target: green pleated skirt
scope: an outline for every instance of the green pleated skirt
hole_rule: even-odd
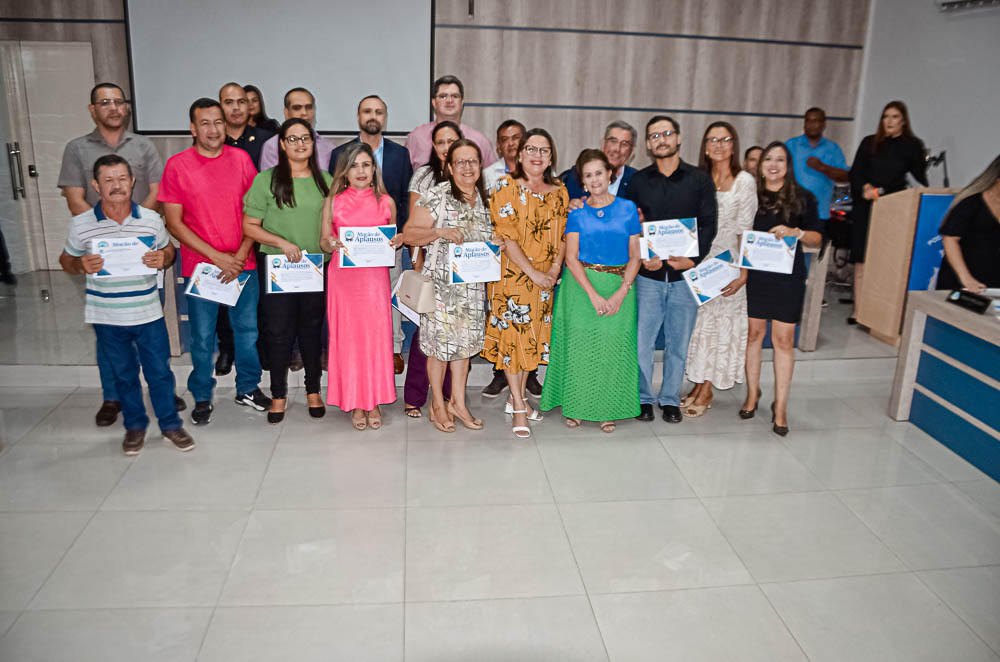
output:
[[[567,268],[556,293],[549,362],[546,370],[540,408],[546,411],[561,405],[563,416],[592,421],[609,421],[633,417],[640,414],[636,303],[635,290],[629,290],[618,313],[609,317],[597,315],[588,296]],[[608,298],[621,286],[622,276],[585,269],[586,275],[600,296]]]

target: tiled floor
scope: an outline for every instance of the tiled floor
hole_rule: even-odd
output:
[[[164,444],[154,431],[139,458],[122,457],[119,430],[93,427],[97,390],[0,390],[0,659],[5,662],[334,660],[487,661],[799,660],[842,661],[1000,660],[1000,486],[912,426],[884,417],[889,385],[885,382],[800,384],[794,389],[788,438],[771,435],[765,416],[742,422],[735,416],[741,393],[720,393],[707,417],[674,425],[625,421],[611,437],[592,424],[568,431],[554,413],[535,426],[533,440],[513,439],[499,401],[471,400],[487,429],[445,435],[388,407],[382,431],[358,433],[333,409],[322,422],[309,421],[298,391],[284,425],[271,427],[257,414],[231,404],[232,391],[220,390],[213,424],[192,430],[199,446],[185,455]]]

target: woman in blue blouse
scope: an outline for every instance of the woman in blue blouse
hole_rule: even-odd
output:
[[[549,365],[546,372],[540,407],[545,411],[561,405],[567,427],[579,427],[582,420],[599,421],[602,432],[610,433],[615,430],[615,420],[635,417],[640,411],[638,384],[636,302],[632,285],[640,267],[639,236],[641,229],[637,208],[632,202],[614,196],[607,191],[615,176],[609,160],[601,150],[587,149],[580,153],[575,166],[576,175],[589,195],[583,207],[569,213],[566,229],[566,267],[556,295]]]

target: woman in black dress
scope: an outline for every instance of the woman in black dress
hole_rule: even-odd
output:
[[[957,195],[943,221],[940,228],[945,255],[937,280],[937,289],[964,289],[979,293],[986,288],[1000,288],[1000,155],[974,181]]]
[[[883,109],[876,134],[865,137],[859,146],[849,173],[852,199],[851,260],[854,265],[854,311],[848,319],[848,324],[856,324],[858,299],[864,274],[865,256],[872,202],[882,196],[906,189],[906,177],[907,173],[924,186],[928,185],[926,164],[923,142],[913,134],[906,105],[902,101],[894,100],[889,102]]]
[[[262,93],[258,87],[251,84],[243,86],[247,95],[250,115],[249,124],[275,134],[279,133],[280,126],[277,120],[268,117],[266,112]]]
[[[773,431],[781,436],[787,435],[787,406],[794,367],[794,342],[795,326],[801,320],[807,275],[803,251],[804,246],[819,247],[822,240],[822,222],[819,217],[816,197],[797,185],[793,172],[791,155],[784,143],[775,141],[767,146],[761,156],[757,180],[758,208],[753,227],[754,231],[769,232],[780,238],[798,237],[792,273],[786,274],[749,269],[747,284],[747,306],[749,321],[746,363],[747,396],[739,415],[743,419],[753,418],[761,396],[760,383],[762,343],[770,320],[774,353],[775,398],[772,404]]]

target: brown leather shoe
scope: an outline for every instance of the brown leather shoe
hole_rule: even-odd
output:
[[[404,361],[401,353],[396,353],[394,356],[394,370],[396,375],[403,374],[405,366]]]
[[[110,426],[115,423],[117,417],[121,410],[119,402],[105,400],[94,418],[97,426],[102,427]]]
[[[145,430],[140,430],[127,430],[122,445],[123,451],[125,455],[130,456],[138,455],[144,446]]]
[[[181,429],[169,430],[162,432],[164,438],[172,442],[177,449],[183,452],[187,452],[195,447],[195,443],[192,437],[182,427]]]

